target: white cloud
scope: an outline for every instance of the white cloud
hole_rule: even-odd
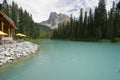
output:
[[[34,21],[39,22],[44,21],[42,20],[47,20],[49,16],[50,12],[54,12],[61,13],[59,12],[64,13],[70,15],[71,13],[75,15],[76,16],[80,15],[79,14],[79,8],[82,8],[86,10],[90,8],[95,8],[93,7],[97,6],[98,2],[98,0],[14,0],[16,2],[19,6],[19,7],[21,6],[25,11],[25,9],[30,13],[32,14]],[[107,0],[107,8],[110,8],[111,7],[111,3],[114,1],[119,1],[117,0]],[[10,4],[13,0],[7,0]]]
[[[107,3],[106,9],[107,7],[108,11],[111,7],[112,9],[113,1],[115,1],[116,5],[117,4],[119,0],[111,0],[107,0],[106,4]]]
[[[47,20],[49,17],[50,12],[64,13],[69,15],[71,13],[67,12],[72,9],[77,3],[78,5],[79,0],[48,0],[50,1],[44,0],[14,0],[20,7],[21,5],[24,10],[26,9],[29,13],[31,13],[33,17],[33,18],[36,22],[40,22],[44,20]],[[13,2],[11,1],[13,0],[9,0],[9,3]]]
[[[0,2],[1,5],[2,1],[2,0]]]
[[[58,0],[49,0],[51,1],[43,0],[14,0],[14,2],[16,2],[19,6],[20,8],[20,6],[25,10],[26,10],[30,13],[32,14],[33,18],[36,22],[38,22],[48,19],[50,12],[58,10],[56,9],[56,5],[58,2]],[[10,4],[13,0],[8,0]]]

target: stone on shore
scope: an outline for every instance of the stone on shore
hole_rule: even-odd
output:
[[[27,56],[31,54],[36,52],[38,48],[38,45],[34,44],[30,42],[18,42],[20,43],[16,43],[8,44],[0,45],[0,66],[5,65],[3,64],[9,63],[16,59]]]

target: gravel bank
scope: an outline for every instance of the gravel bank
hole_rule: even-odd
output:
[[[38,45],[34,44],[30,42],[18,42],[20,43],[16,43],[8,44],[0,45],[0,66],[4,65],[4,64],[12,62],[12,61],[21,58],[19,57],[24,57],[36,52],[38,49]]]

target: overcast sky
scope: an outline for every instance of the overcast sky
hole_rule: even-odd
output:
[[[7,1],[9,4],[13,1],[17,3],[19,7],[21,6],[25,11],[25,9],[30,13],[31,13],[35,22],[40,22],[48,19],[50,14],[50,12],[64,13],[65,14],[70,15],[71,13],[75,15],[76,16],[80,15],[79,14],[79,8],[84,8],[84,6],[86,6],[85,8],[87,9],[95,7],[98,3],[98,0],[7,0]],[[110,4],[110,2],[114,1],[112,0],[106,0],[109,2],[106,2]],[[107,6],[109,7],[112,5]],[[1,3],[2,0],[0,0]]]
[[[14,0],[19,6],[22,6],[22,8],[27,10],[28,12],[32,14],[34,21],[39,22],[44,21],[42,20],[47,20],[49,18],[50,12],[64,13],[69,15],[71,13],[70,10],[72,10],[76,4],[77,5],[80,1],[81,0]],[[9,3],[13,1],[13,0],[7,0]],[[78,12],[76,11],[75,11],[76,13]]]

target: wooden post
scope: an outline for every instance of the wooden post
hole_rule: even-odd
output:
[[[3,20],[1,24],[2,30],[3,33],[4,31],[4,25]]]
[[[10,31],[11,39],[12,37],[12,29],[11,27]]]
[[[10,25],[8,27],[8,37],[11,37]]]

